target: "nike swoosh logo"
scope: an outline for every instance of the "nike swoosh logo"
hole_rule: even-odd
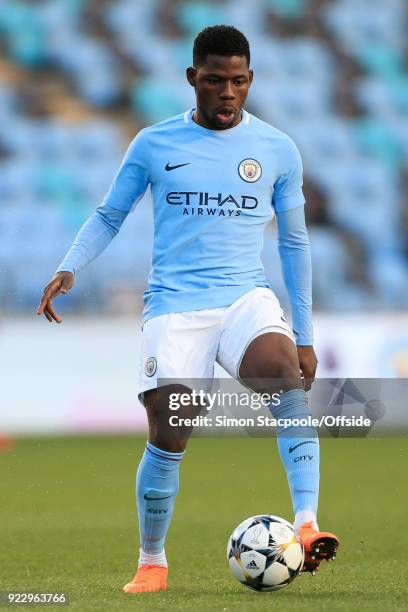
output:
[[[289,450],[289,454],[293,452],[294,450],[302,445],[309,443],[313,443],[316,444],[316,442],[314,441],[304,441],[292,447],[290,445]]]
[[[144,497],[144,499],[149,500],[162,500],[167,499],[173,496],[171,495],[170,495],[162,497],[152,497],[145,494]]]
[[[165,169],[166,171],[170,171],[187,165],[190,165],[190,162],[188,162],[186,163],[180,164],[172,166],[168,163],[166,164]]]

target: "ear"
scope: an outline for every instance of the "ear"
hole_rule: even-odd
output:
[[[196,79],[197,69],[193,67],[188,67],[186,70],[186,76],[188,81],[191,86],[195,88],[196,84]]]
[[[254,74],[252,69],[250,69],[249,72],[249,85],[250,87],[253,81]]]

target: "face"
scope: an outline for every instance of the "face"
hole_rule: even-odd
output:
[[[220,130],[231,128],[238,124],[241,119],[241,110],[246,100],[253,77],[253,72],[248,68],[247,59],[243,56],[224,56],[209,54],[204,63],[195,68],[191,67],[187,69],[187,78],[190,84],[195,88],[197,109],[194,117],[197,123],[209,129]]]

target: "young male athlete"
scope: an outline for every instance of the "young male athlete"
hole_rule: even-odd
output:
[[[267,379],[288,379],[279,406],[270,407],[275,419],[299,419],[309,414],[305,392],[312,382],[304,384],[301,377],[313,381],[318,363],[313,349],[311,310],[311,268],[308,238],[305,226],[301,158],[291,138],[242,109],[253,78],[248,40],[234,27],[216,26],[204,29],[194,41],[193,66],[187,69],[187,81],[195,88],[196,108],[141,131],[131,144],[102,204],[84,225],[53,279],[46,287],[38,309],[50,321],[62,322],[52,305],[52,299],[74,286],[74,276],[106,247],[149,185],[152,191],[155,223],[153,262],[145,299],[140,395],[146,407],[149,425],[149,439],[137,473],[136,490],[140,535],[140,558],[136,576],[123,588],[128,594],[166,589],[167,567],[164,545],[179,485],[179,469],[190,430],[169,428],[169,393],[181,388],[184,379],[212,379],[215,360],[230,374],[251,388],[268,389]],[[316,519],[319,483],[319,442],[315,429],[277,426],[278,445],[289,483],[295,516],[294,525],[306,549],[304,571],[316,572],[321,560],[334,558],[339,541],[334,534],[319,531]],[[276,214],[281,264],[292,307],[293,333],[284,318],[279,302],[267,284],[260,258],[264,228]],[[158,387],[158,379],[171,379],[175,384]]]

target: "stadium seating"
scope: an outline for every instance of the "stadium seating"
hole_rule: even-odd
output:
[[[403,227],[407,194],[401,192],[402,176],[408,166],[408,75],[406,61],[406,29],[408,6],[404,0],[320,0],[263,0],[253,3],[242,0],[170,0],[86,2],[82,0],[44,0],[37,2],[0,0],[0,35],[5,54],[0,63],[0,270],[0,308],[15,311],[34,307],[43,284],[58,265],[77,230],[101,200],[133,135],[144,125],[164,119],[193,105],[193,90],[185,84],[184,68],[191,63],[191,44],[196,32],[210,23],[230,22],[243,30],[250,37],[255,78],[247,108],[291,135],[301,149],[306,175],[325,197],[326,221],[310,225],[314,267],[314,300],[316,307],[334,309],[407,307],[408,303],[407,238]],[[146,282],[152,239],[152,219],[149,196],[128,219],[119,237],[79,281],[86,290],[69,297],[72,308],[105,310],[112,307],[112,288],[125,294],[133,287],[139,294]],[[265,246],[264,261],[273,286],[285,303],[282,281],[277,277],[275,233],[269,232],[270,246]],[[353,272],[354,256],[364,261],[357,276]],[[46,94],[34,96],[39,78]],[[348,105],[339,104],[343,92],[349,92]]]

